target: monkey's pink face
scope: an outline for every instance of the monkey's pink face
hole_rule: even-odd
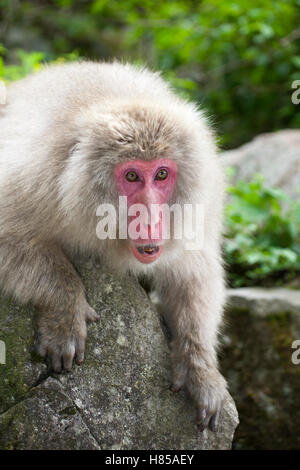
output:
[[[147,264],[151,263],[158,259],[162,252],[163,248],[163,240],[164,226],[168,221],[165,216],[163,208],[157,206],[168,202],[174,189],[177,173],[177,165],[171,159],[159,159],[151,161],[135,160],[131,160],[120,164],[115,167],[115,179],[119,195],[127,197],[129,234],[131,250],[136,259],[142,263]],[[139,206],[132,207],[137,204],[142,205],[139,211]]]

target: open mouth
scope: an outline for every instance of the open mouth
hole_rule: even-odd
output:
[[[149,256],[151,256],[155,254],[159,251],[159,246],[151,245],[147,245],[143,246],[137,246],[137,250],[138,250],[140,254],[145,254]]]
[[[162,251],[162,246],[153,244],[139,245],[135,245],[131,244],[131,250],[135,257],[139,261],[145,264],[147,264],[155,261],[160,255]]]

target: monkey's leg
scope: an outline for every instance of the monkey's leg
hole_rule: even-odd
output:
[[[171,389],[177,391],[185,386],[196,405],[197,411],[197,424],[202,431],[207,427],[214,431],[217,427],[219,415],[226,390],[226,382],[218,369],[217,352],[217,339],[218,327],[221,321],[224,298],[224,290],[221,265],[215,259],[206,257],[202,259],[201,266],[195,270],[196,261],[193,266],[193,272],[189,277],[187,268],[184,274],[178,273],[166,276],[168,280],[160,283],[160,296],[168,314],[169,326],[172,332],[171,355],[173,366],[173,383]]]
[[[98,317],[96,313],[87,303],[81,281],[76,271],[60,249],[53,245],[38,245],[32,242],[26,243],[22,242],[16,243],[0,242],[0,281],[6,292],[11,293],[22,302],[31,302],[38,308],[38,330],[37,353],[46,358],[55,372],[59,372],[63,369],[70,371],[74,356],[78,364],[82,362],[84,358],[85,341],[87,335],[86,320],[96,321]]]

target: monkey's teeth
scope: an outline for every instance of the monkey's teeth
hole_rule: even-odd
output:
[[[145,254],[151,255],[157,253],[160,247],[156,246],[147,245],[142,247],[141,246],[137,247],[138,250],[140,254]]]

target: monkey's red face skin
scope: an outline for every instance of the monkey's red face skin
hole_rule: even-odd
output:
[[[145,209],[145,213],[138,212],[128,217],[129,233],[129,237],[131,240],[131,250],[136,259],[145,264],[151,263],[158,259],[163,249],[162,242],[163,226],[166,222],[163,211],[159,209],[157,205],[166,204],[169,200],[174,189],[177,173],[177,165],[171,159],[158,159],[153,161],[135,160],[127,161],[116,166],[114,174],[119,195],[127,197],[128,211],[130,215],[130,207],[136,204],[142,204]],[[138,236],[133,237],[130,229],[133,225],[136,229]]]

